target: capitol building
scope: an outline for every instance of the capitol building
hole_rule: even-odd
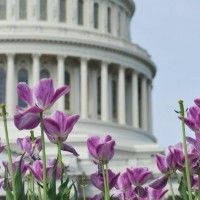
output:
[[[56,88],[65,84],[71,85],[71,93],[59,100],[52,110],[59,109],[69,114],[76,113],[82,117],[68,139],[68,143],[76,148],[80,155],[77,159],[66,153],[63,157],[66,163],[70,165],[74,174],[84,173],[89,174],[94,168],[87,150],[86,143],[87,138],[94,135],[102,136],[109,133],[116,141],[116,154],[111,164],[117,171],[130,166],[153,166],[152,156],[156,153],[162,151],[153,134],[152,123],[152,90],[153,80],[156,72],[156,68],[147,51],[131,41],[130,23],[135,11],[135,5],[133,0],[0,0],[0,103],[6,103],[8,115],[9,133],[13,147],[13,154],[17,153],[17,149],[14,145],[18,137],[23,137],[30,133],[26,131],[18,132],[12,120],[16,105],[25,106],[18,98],[16,92],[16,86],[18,82],[26,82],[31,86],[37,83],[39,79],[52,77]],[[56,147],[46,140],[48,157],[56,157]],[[3,129],[3,122],[1,118],[0,123],[0,137],[5,141]],[[40,135],[39,128],[34,134]]]

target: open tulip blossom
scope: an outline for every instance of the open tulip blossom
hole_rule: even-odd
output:
[[[180,199],[189,200],[200,199],[200,98],[195,100],[196,105],[189,108],[185,117],[183,101],[179,101],[180,110],[178,118],[181,120],[183,140],[179,144],[169,146],[167,154],[160,154],[155,155],[155,163],[160,173],[155,177],[153,172],[146,167],[132,166],[124,166],[124,170],[117,172],[112,167],[112,159],[116,159],[115,154],[116,141],[108,134],[102,137],[96,136],[92,136],[87,139],[86,143],[91,160],[91,164],[97,169],[88,177],[90,183],[89,187],[95,187],[97,192],[93,194],[87,194],[86,187],[79,187],[79,182],[70,176],[63,160],[63,151],[71,152],[71,156],[79,157],[79,155],[73,146],[69,145],[67,141],[68,138],[79,119],[79,115],[76,114],[70,115],[61,111],[55,111],[51,115],[51,109],[55,102],[61,97],[69,93],[70,87],[65,85],[55,90],[52,79],[41,79],[35,87],[31,88],[25,83],[19,83],[17,87],[18,98],[26,104],[26,108],[17,106],[16,113],[14,117],[14,123],[18,130],[30,130],[30,134],[21,136],[17,140],[17,144],[19,152],[11,148],[7,126],[6,105],[1,106],[4,123],[5,137],[6,141],[5,145],[0,141],[0,153],[6,152],[8,156],[8,161],[2,161],[4,172],[0,177],[0,190],[4,190],[6,194],[6,199],[17,200],[58,200],[71,199],[76,200],[80,199],[101,200],[161,200],[165,199],[167,195],[171,195],[172,199],[175,200],[178,195]],[[45,134],[50,142],[57,147],[57,157],[50,160],[46,157]],[[185,131],[185,123],[194,133],[195,137],[187,137]],[[33,130],[39,126],[40,130],[40,136],[35,137],[33,133],[38,133],[38,130]],[[179,185],[177,194],[174,191],[174,182]],[[18,153],[18,157],[14,158],[12,152]]]
[[[17,87],[17,91],[19,98],[27,104],[27,108],[22,108],[17,106],[17,111],[15,116],[14,117],[14,122],[16,127],[20,130],[26,129],[29,130],[33,129],[39,125],[40,121],[40,113],[51,108],[56,101],[62,96],[68,93],[70,90],[69,86],[65,86],[61,87],[56,90],[54,90],[53,81],[52,79],[43,79],[39,81],[39,82],[35,87],[31,89],[26,83],[22,82],[19,83]]]

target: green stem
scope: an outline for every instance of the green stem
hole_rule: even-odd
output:
[[[86,186],[82,186],[83,198],[83,200],[86,200],[85,187]]]
[[[106,179],[107,187],[108,199],[110,200],[110,194],[109,181],[108,168],[108,163],[105,164],[106,168]]]
[[[4,126],[6,141],[7,150],[8,154],[8,161],[9,169],[11,176],[12,181],[12,185],[14,196],[14,200],[17,200],[15,184],[14,183],[14,177],[12,165],[12,161],[11,150],[9,140],[8,130],[7,123],[7,119],[6,114],[7,116],[6,107],[4,103],[3,105],[1,105],[2,114]]]
[[[31,190],[32,196],[31,194],[32,200],[36,199],[35,198],[34,195],[35,194],[34,187],[34,178],[33,174],[30,174],[31,184]]]
[[[43,114],[41,111],[40,116],[40,122],[41,132],[42,148],[42,153],[43,169],[43,200],[47,200],[47,184],[46,169],[46,159],[45,144],[44,132],[43,121]]]
[[[199,183],[198,190],[198,199],[200,200],[200,172],[198,172],[198,179]]]
[[[59,165],[61,168],[61,185],[63,182],[63,172],[62,163],[62,159],[61,146],[61,142],[58,142],[57,146],[58,148],[58,159]]]
[[[175,195],[173,188],[172,181],[171,177],[169,177],[170,189],[172,197],[173,200],[176,200]]]
[[[182,100],[179,100],[179,104],[181,117],[182,133],[183,141],[184,152],[185,158],[185,164],[186,174],[187,184],[188,190],[189,200],[192,200],[192,191],[191,186],[190,173],[189,168],[188,153],[186,141],[186,136],[185,125],[184,120],[185,114],[184,105]]]
[[[102,164],[102,170],[104,185],[104,200],[108,200],[108,194],[107,190],[106,177],[104,168],[104,164]]]
[[[42,200],[41,190],[39,184],[37,185],[38,189],[38,194],[39,200]]]

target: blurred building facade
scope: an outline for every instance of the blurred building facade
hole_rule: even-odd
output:
[[[86,140],[89,136],[110,134],[116,141],[116,154],[111,164],[117,171],[129,166],[150,166],[152,162],[152,155],[161,150],[152,132],[152,83],[157,69],[146,50],[131,42],[130,29],[130,23],[135,10],[135,3],[131,0],[16,0],[0,0],[0,103],[7,103],[7,110],[9,114],[9,132],[13,146],[18,137],[30,134],[26,130],[21,135],[14,126],[12,119],[16,105],[25,106],[18,98],[16,94],[16,86],[18,82],[26,82],[32,86],[42,78],[53,78],[56,87],[66,84],[71,86],[71,93],[60,100],[52,110],[59,109],[69,114],[79,113],[81,118],[67,142],[74,146],[81,156],[77,159],[68,154],[64,156],[64,161],[72,167],[72,173],[78,174],[83,172],[90,173],[93,169],[86,145]],[[48,154],[51,158],[56,156],[56,147],[47,141]],[[0,121],[0,130],[3,134],[3,122]],[[34,132],[39,136],[39,129]],[[15,148],[13,153],[19,151]]]

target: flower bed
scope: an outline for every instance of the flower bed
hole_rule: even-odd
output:
[[[0,140],[0,153],[5,149],[8,156],[8,161],[3,161],[4,172],[4,176],[0,178],[0,189],[6,191],[6,199],[11,200],[23,200],[27,199],[34,200],[62,200],[71,199],[75,200],[81,198],[77,191],[77,183],[70,179],[65,166],[62,161],[62,151],[68,151],[74,156],[79,157],[78,153],[72,146],[68,145],[66,141],[75,124],[79,119],[79,115],[69,115],[57,110],[49,116],[45,114],[61,96],[66,95],[70,90],[69,86],[64,86],[54,90],[52,79],[42,79],[34,88],[30,88],[26,83],[19,83],[17,87],[17,92],[20,99],[26,103],[27,107],[23,108],[17,107],[14,119],[15,126],[20,130],[30,130],[30,135],[23,138],[18,138],[16,142],[22,151],[22,155],[14,159],[12,158],[7,123],[6,105],[1,105],[1,112],[4,123],[6,143],[5,146]],[[126,171],[115,173],[109,167],[109,162],[113,158],[115,151],[115,141],[108,135],[102,138],[95,136],[88,138],[87,143],[88,150],[96,166],[97,171],[90,176],[91,183],[99,190],[99,194],[93,194],[92,200],[109,200],[113,199],[126,200],[163,200],[166,194],[170,194],[173,200],[176,199],[174,192],[172,179],[178,183],[179,187],[179,199],[190,200],[200,199],[200,124],[200,99],[195,99],[195,105],[187,110],[187,118],[185,115],[183,101],[179,101],[180,109],[179,116],[182,126],[183,142],[169,147],[166,155],[158,154],[155,156],[157,166],[161,174],[159,178],[153,179],[153,173],[144,167],[137,167],[127,168]],[[45,133],[50,142],[57,146],[57,157],[52,160],[47,160],[46,156],[44,139]],[[195,132],[195,138],[186,137],[185,130],[185,124]],[[41,137],[35,137],[33,129],[40,125]],[[82,199],[86,199],[85,187],[83,182],[82,186]],[[169,182],[170,192],[165,188]]]

